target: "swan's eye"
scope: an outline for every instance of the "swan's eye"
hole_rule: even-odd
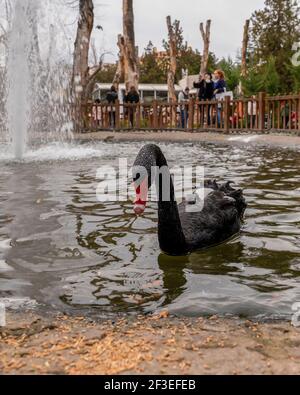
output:
[[[136,183],[138,182],[141,177],[141,174],[137,173],[133,178],[133,182]]]

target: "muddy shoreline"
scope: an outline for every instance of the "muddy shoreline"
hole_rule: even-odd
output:
[[[267,145],[275,147],[284,147],[286,148],[300,150],[300,136],[295,134],[286,134],[282,133],[272,134],[234,133],[228,134],[212,132],[197,132],[167,131],[160,132],[152,131],[123,131],[119,132],[109,131],[100,131],[98,132],[91,132],[79,134],[75,134],[74,139],[81,142],[90,141],[123,142],[169,142],[178,143],[182,142],[187,143],[197,143],[202,142],[224,144],[242,144],[253,145]]]
[[[191,374],[212,375],[227,374],[231,375],[300,374],[300,330],[286,322],[258,323],[237,318],[225,319],[214,316],[210,318],[186,318],[170,317],[166,311],[152,316],[143,316],[97,321],[84,317],[74,317],[58,314],[46,318],[31,312],[24,313],[8,312],[7,317],[7,326],[0,329],[0,373],[5,374],[81,374],[115,374],[119,375],[142,374]]]

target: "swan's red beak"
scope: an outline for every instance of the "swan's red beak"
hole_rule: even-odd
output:
[[[142,182],[140,186],[136,187],[135,186],[136,193],[136,197],[134,203],[134,211],[137,216],[141,216],[144,212],[146,208],[147,201],[148,195],[148,184],[147,180],[146,180]]]
[[[146,206],[147,205],[137,203],[134,206],[134,213],[138,216],[144,215],[143,214],[145,210]]]

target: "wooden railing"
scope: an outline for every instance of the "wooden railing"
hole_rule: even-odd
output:
[[[87,130],[107,130],[111,129],[120,130],[171,130],[198,131],[214,131],[227,132],[244,131],[266,132],[279,131],[300,133],[300,95],[292,95],[271,97],[259,92],[258,97],[234,99],[227,97],[221,101],[198,101],[192,100],[183,104],[154,101],[150,104],[122,104],[118,102],[114,105],[88,103],[83,109],[84,125]]]

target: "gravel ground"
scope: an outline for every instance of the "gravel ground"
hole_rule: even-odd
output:
[[[285,322],[269,323],[258,323],[237,319],[222,319],[217,317],[205,318],[182,318],[170,317],[166,311],[158,315],[147,317],[124,318],[116,321],[95,322],[83,317],[73,317],[61,315],[46,318],[30,313],[23,314],[9,313],[7,319],[7,327],[0,329],[0,372],[4,374],[120,374],[126,375],[135,374],[200,374],[209,375],[228,374],[233,375],[300,374],[300,330]]]

